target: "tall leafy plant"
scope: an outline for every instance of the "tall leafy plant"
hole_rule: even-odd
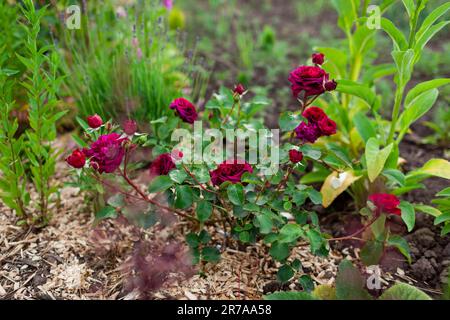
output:
[[[55,171],[55,161],[58,154],[51,144],[56,137],[56,122],[65,112],[55,112],[55,106],[57,102],[57,94],[63,78],[58,75],[59,57],[50,45],[46,46],[39,46],[38,41],[41,19],[46,13],[45,8],[36,11],[33,0],[26,0],[21,8],[24,17],[23,28],[26,35],[25,40],[26,53],[22,56],[17,56],[26,68],[25,79],[20,83],[26,89],[29,108],[28,112],[29,128],[26,132],[26,145],[25,152],[28,160],[31,173],[31,179],[38,194],[37,204],[40,215],[34,219],[36,223],[47,224],[49,217],[48,209],[50,196],[58,190],[50,181]]]

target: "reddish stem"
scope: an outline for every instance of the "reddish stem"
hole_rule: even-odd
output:
[[[363,241],[365,240],[358,238],[356,238],[354,237],[362,233],[370,227],[378,218],[378,216],[377,216],[373,218],[369,223],[359,230],[348,236],[347,236],[336,238],[326,239],[329,241],[334,241],[351,240],[358,240]]]

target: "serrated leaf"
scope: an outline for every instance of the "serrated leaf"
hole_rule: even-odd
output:
[[[244,199],[245,199],[243,186],[240,184],[232,184],[228,186],[227,190],[227,194],[230,201],[234,204],[238,206],[242,206],[244,203]]]
[[[160,175],[162,176],[156,176],[151,182],[148,188],[148,192],[151,193],[156,193],[164,191],[168,189],[173,186],[173,181],[169,178],[171,177],[164,175]]]
[[[205,200],[201,200],[203,201],[198,202],[196,210],[197,216],[200,222],[204,222],[208,220],[212,213],[213,209],[212,204],[209,202]]]

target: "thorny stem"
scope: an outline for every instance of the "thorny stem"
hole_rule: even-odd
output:
[[[189,176],[194,180],[194,182],[200,186],[200,188],[207,192],[209,192],[217,194],[217,192],[213,190],[210,190],[203,185],[203,184],[199,182],[195,176],[185,165],[186,164],[182,164],[183,169],[184,169]]]
[[[127,173],[119,169],[119,173],[130,186],[141,196],[143,200],[162,209],[175,213],[180,216],[194,221],[199,221],[194,217],[190,216],[180,211],[161,204],[158,202],[154,200],[149,198],[128,176]]]
[[[236,105],[236,101],[234,101],[232,107],[230,111],[225,118],[222,123],[223,126],[228,120],[228,119],[233,112]]]
[[[358,240],[363,241],[365,240],[358,238],[354,238],[358,235],[362,233],[370,227],[378,218],[378,216],[375,216],[369,223],[359,230],[348,236],[341,237],[337,238],[331,238],[326,240],[329,241],[333,241],[352,240]]]

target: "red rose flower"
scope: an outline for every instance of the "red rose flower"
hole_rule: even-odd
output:
[[[90,127],[94,129],[98,128],[103,124],[103,120],[102,119],[99,115],[95,114],[95,115],[87,117],[87,121],[89,126]]]
[[[235,160],[232,164],[226,161],[219,165],[217,169],[210,171],[211,180],[213,185],[220,186],[223,182],[228,181],[234,184],[241,182],[242,175],[246,172],[253,173],[253,168],[247,162],[243,163],[239,163]]]
[[[325,55],[322,53],[314,53],[312,56],[312,61],[314,64],[321,65],[324,63],[324,59]]]
[[[129,120],[124,121],[122,127],[126,135],[127,134],[129,136],[133,135],[136,133],[137,129],[137,125],[136,121],[128,119]]]
[[[100,136],[97,141],[96,141],[91,145],[90,149],[84,151],[85,155],[90,158],[91,166],[99,172],[111,173],[115,171],[120,165],[125,154],[125,149],[122,143],[128,139],[122,138],[119,134],[115,133],[111,133],[109,134]]]
[[[305,122],[301,122],[299,126],[294,129],[297,138],[302,140],[304,142],[314,143],[321,135],[321,132],[316,123],[310,123],[306,124]]]
[[[86,157],[82,150],[78,149],[77,149],[72,152],[72,153],[66,160],[67,163],[74,168],[78,169],[83,168],[86,162]]]
[[[302,152],[299,151],[294,149],[290,149],[292,150],[289,150],[289,158],[292,163],[297,163],[303,160],[303,156]]]
[[[235,94],[242,95],[244,94],[245,90],[244,86],[241,84],[239,84],[235,86],[233,91]]]
[[[317,123],[324,118],[326,118],[327,117],[325,113],[321,108],[313,106],[309,107],[310,108],[305,109],[301,116],[305,117],[310,123]]]
[[[318,122],[318,126],[320,130],[323,135],[328,136],[332,135],[336,133],[336,124],[334,121],[327,117],[325,117]]]
[[[291,89],[294,97],[298,97],[298,96],[303,90],[306,97],[318,95],[322,94],[326,91],[324,85],[329,79],[329,74],[324,71],[324,70],[317,66],[301,66],[291,72],[288,79],[291,83]]]
[[[172,170],[176,168],[176,166],[173,160],[171,155],[169,153],[165,153],[158,156],[152,163],[150,167],[150,174],[153,176],[166,175]]]
[[[176,110],[176,112],[181,119],[185,122],[192,124],[197,120],[198,116],[195,107],[191,102],[184,98],[180,98],[176,99],[171,103],[170,108]]]
[[[400,201],[395,195],[387,194],[373,194],[368,197],[368,200],[372,202],[376,207],[376,214],[378,215],[382,213],[386,213],[398,215],[400,216],[401,215],[401,211],[398,207],[399,203],[400,205]]]

